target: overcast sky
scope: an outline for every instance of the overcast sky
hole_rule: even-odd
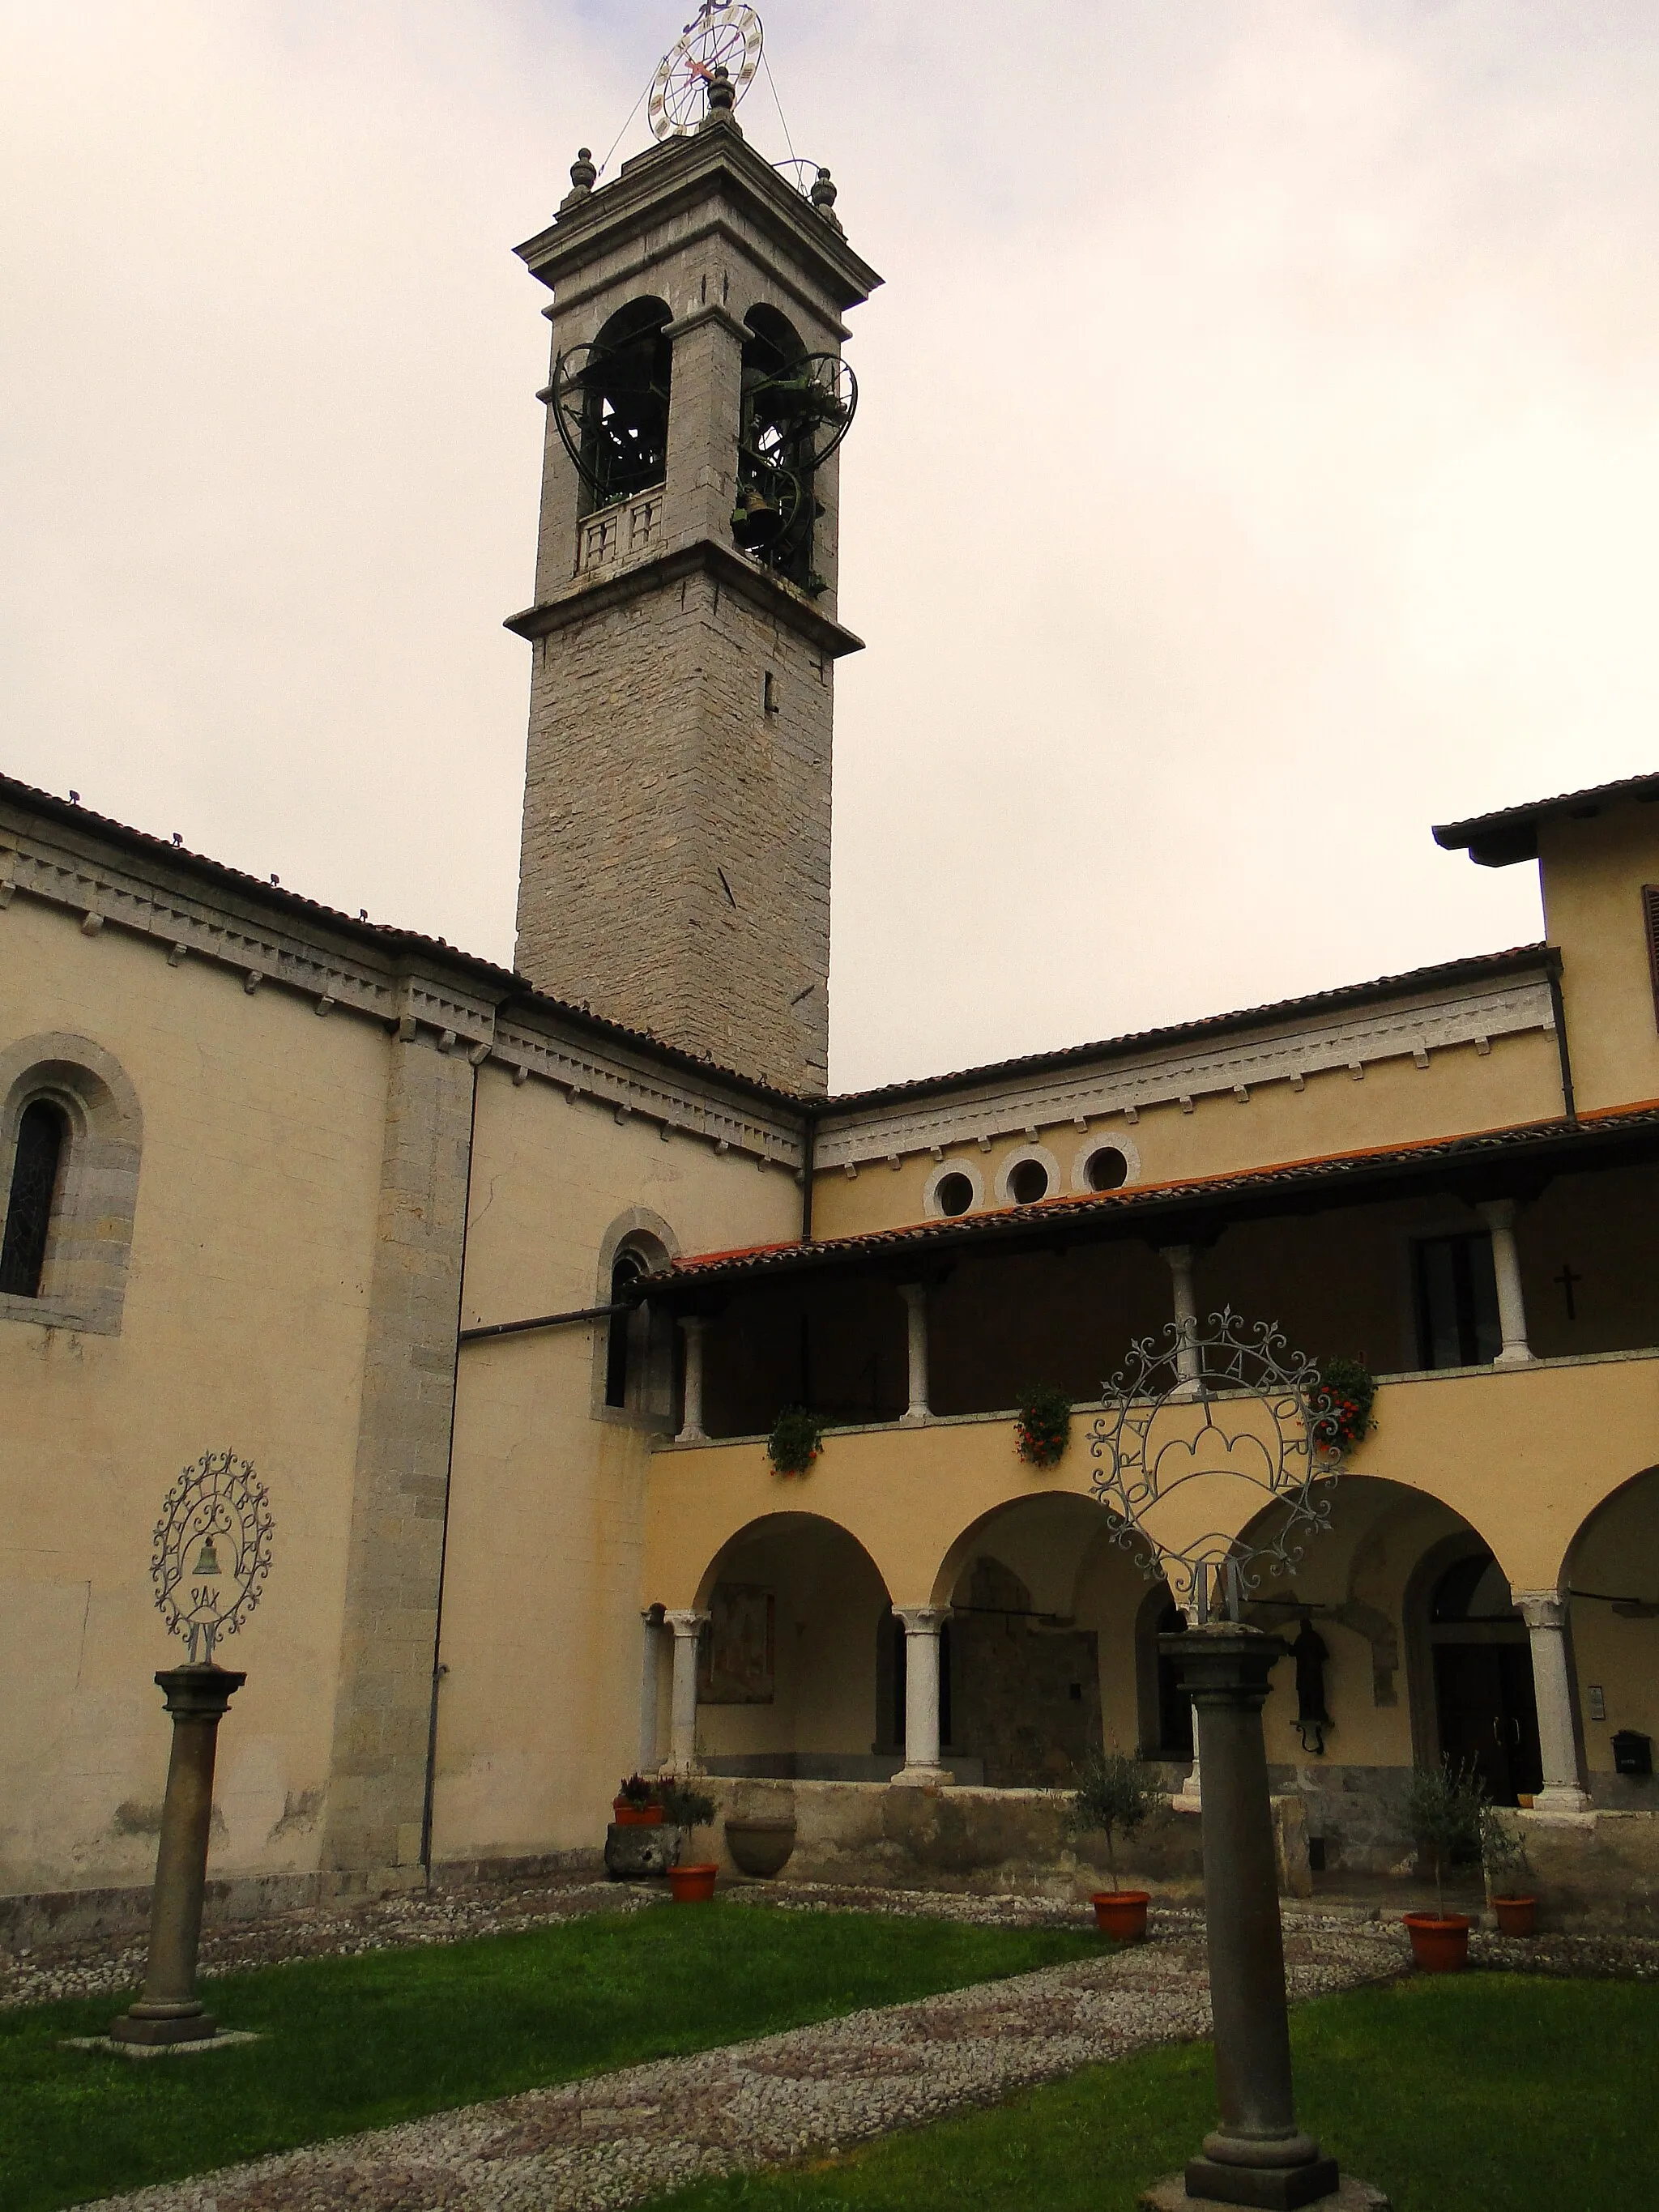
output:
[[[1659,765],[1659,9],[1620,0],[1109,0],[1066,5],[769,0],[766,49],[793,147],[835,169],[849,239],[888,281],[853,323],[863,404],[844,453],[842,618],[869,641],[837,678],[832,1078],[845,1088],[1122,1032],[1534,938],[1540,926],[1532,871],[1483,872],[1432,847],[1431,822]],[[608,148],[690,0],[0,0],[0,544],[3,544],[0,768],[335,904],[510,959],[528,650],[499,627],[529,596],[546,347],[542,294],[508,250],[549,219],[578,143]],[[763,153],[787,150],[764,76],[738,112]],[[646,143],[641,113],[615,159]]]

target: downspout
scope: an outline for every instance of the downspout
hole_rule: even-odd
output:
[[[816,1128],[816,1116],[810,1108],[805,1111],[802,1139],[803,1176],[800,1236],[800,1243],[808,1243],[813,1242],[813,1185]]]
[[[1571,1122],[1577,1121],[1575,1097],[1564,1000],[1559,967],[1552,968],[1549,982],[1553,1016],[1557,1040],[1563,1103],[1565,1117]]]
[[[455,1349],[452,1373],[452,1397],[442,1523],[422,1822],[420,1863],[429,1887],[430,1878],[440,1686],[447,1669],[441,1659],[449,1515],[452,1492],[461,1337],[459,1324],[465,1292],[465,1277],[474,1173],[479,1066],[473,1064],[469,1129],[468,1166],[458,1286]]]

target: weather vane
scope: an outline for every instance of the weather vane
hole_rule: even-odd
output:
[[[1164,1575],[1177,1603],[1201,1621],[1224,1608],[1232,1617],[1263,1577],[1293,1573],[1309,1536],[1328,1527],[1331,1509],[1328,1488],[1342,1469],[1340,1429],[1316,1364],[1290,1350],[1276,1322],[1249,1324],[1228,1308],[1212,1315],[1201,1334],[1193,1319],[1168,1324],[1162,1340],[1150,1336],[1133,1343],[1123,1367],[1109,1381],[1092,1429],[1093,1492],[1114,1517],[1113,1540],[1134,1553],[1146,1573]]]
[[[235,1634],[258,1604],[269,1570],[273,1521],[266,1490],[251,1462],[228,1449],[207,1452],[184,1470],[166,1496],[153,1535],[151,1572],[157,1606],[170,1632],[188,1642],[188,1664],[212,1664],[218,1638]]]
[[[707,0],[659,65],[650,90],[648,112],[651,128],[659,140],[689,134],[699,126],[706,112],[708,88],[719,67],[726,70],[736,100],[742,98],[760,65],[763,40],[762,20],[753,8],[742,4],[715,4],[715,0]]]

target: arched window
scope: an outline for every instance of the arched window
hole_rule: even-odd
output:
[[[51,1101],[37,1098],[25,1107],[19,1119],[0,1261],[0,1292],[32,1299],[40,1296],[54,1200],[61,1187],[69,1129],[63,1111]]]
[[[665,334],[672,315],[665,302],[644,297],[621,309],[605,323],[592,344],[562,356],[555,383],[561,433],[577,461],[584,485],[584,512],[628,499],[663,482],[665,477],[672,362],[672,343]]]
[[[819,396],[807,369],[807,349],[787,319],[769,306],[757,304],[745,319],[751,333],[742,355],[742,409],[738,435],[738,489],[732,526],[738,543],[765,566],[806,590],[822,589],[812,566],[814,526],[822,508],[814,497],[812,456],[824,441],[817,407]]]
[[[612,1312],[608,1323],[605,1403],[611,1407],[625,1408],[629,1403],[631,1340],[639,1309],[631,1304],[626,1312]],[[628,1301],[634,1287],[650,1267],[646,1255],[635,1247],[624,1246],[616,1255],[611,1272],[611,1302],[613,1305]]]

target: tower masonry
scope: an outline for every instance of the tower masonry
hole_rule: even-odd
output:
[[[516,251],[555,296],[535,604],[508,623],[533,650],[518,917],[517,967],[541,988],[756,1078],[805,1094],[827,1089],[832,707],[834,662],[861,642],[837,621],[838,448],[856,404],[841,319],[881,281],[844,240],[826,172],[805,195],[745,143],[718,71],[702,126],[631,160],[602,188],[585,152],[553,225]]]

